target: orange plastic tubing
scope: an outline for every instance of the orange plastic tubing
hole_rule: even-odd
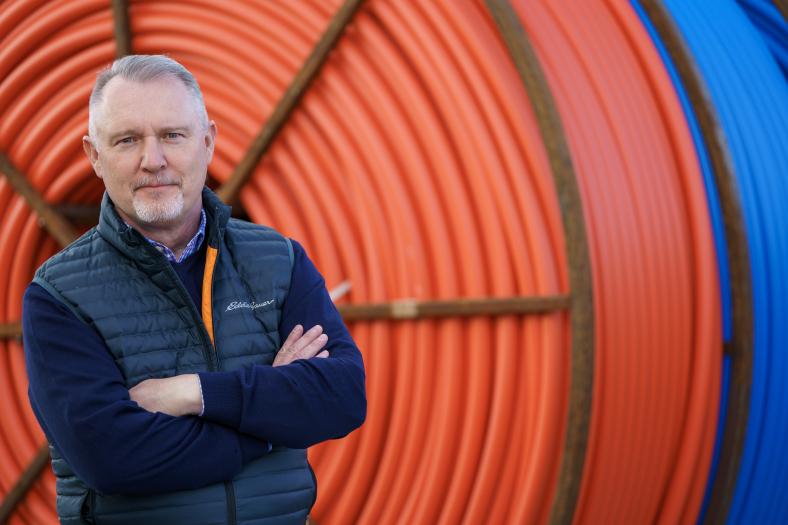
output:
[[[240,196],[251,219],[271,225],[303,242],[331,287],[348,279],[353,289],[342,301],[365,303],[412,297],[421,299],[568,293],[566,263],[560,213],[542,143],[525,93],[505,47],[484,9],[473,3],[370,1],[361,10],[318,78]],[[321,485],[313,517],[319,523],[459,523],[544,521],[548,515],[561,455],[568,386],[568,313],[539,316],[357,323],[350,327],[367,363],[369,408],[366,426],[342,441],[325,443],[309,451]],[[51,203],[98,203],[102,189],[81,152],[80,138],[86,130],[88,94],[97,70],[113,59],[112,22],[106,0],[53,3],[12,0],[0,4],[0,146]],[[340,3],[195,1],[132,1],[130,15],[135,53],[169,53],[196,73],[220,132],[209,181],[213,184],[226,180]],[[19,320],[21,295],[36,266],[58,249],[20,198],[0,178],[0,262],[12,271],[0,275],[3,297],[0,322]],[[0,358],[0,494],[8,490],[44,439],[27,405],[23,350],[15,341],[5,341]],[[48,470],[15,514],[14,523],[55,523],[53,478]]]
[[[345,302],[568,293],[567,263],[559,208],[542,142],[525,92],[501,38],[480,2],[398,2],[368,0],[241,195],[243,207],[254,221],[268,224],[302,241],[332,287],[347,279],[353,287]],[[579,523],[690,523],[697,515],[712,448],[718,400],[721,341],[715,259],[700,174],[678,101],[650,40],[626,2],[514,2],[547,75],[561,115],[578,176],[590,244],[595,297],[596,367],[590,440],[575,521]],[[548,519],[561,459],[569,382],[569,312],[538,316],[356,323],[350,327],[367,361],[369,410],[366,426],[341,441],[326,443],[309,450],[321,486],[312,518],[321,523],[545,523]],[[0,4],[0,146],[50,203],[98,203],[103,188],[81,152],[80,138],[86,131],[88,95],[97,70],[114,58],[112,19],[106,0],[35,1],[8,0]],[[168,53],[196,73],[220,132],[208,182],[225,182],[340,4],[334,2],[151,1],[132,1],[130,13],[135,53]],[[19,196],[0,178],[0,277],[0,322],[20,320],[22,294],[35,268],[58,248]],[[0,354],[0,495],[7,492],[45,439],[27,405],[23,349],[16,341],[1,341]],[[54,523],[54,481],[48,469],[17,511],[12,524]]]
[[[590,241],[596,310],[596,364],[592,420],[585,469],[574,523],[693,523],[697,518],[713,445],[719,398],[722,345],[716,263],[701,175],[681,109],[664,67],[629,3],[622,0],[577,2],[563,1],[515,3],[545,69],[565,127],[581,189]]]

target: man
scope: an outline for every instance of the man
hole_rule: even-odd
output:
[[[214,149],[216,123],[208,120],[198,83],[184,67],[165,56],[127,56],[99,75],[90,100],[89,135],[82,139],[85,151],[106,188],[98,225],[40,267],[24,296],[23,325],[31,405],[50,443],[53,469],[57,478],[57,511],[62,524],[214,524],[303,523],[316,497],[316,483],[304,448],[327,439],[342,437],[362,424],[366,414],[365,379],[362,358],[328,295],[323,280],[299,244],[268,228],[229,218],[229,211],[204,184]]]

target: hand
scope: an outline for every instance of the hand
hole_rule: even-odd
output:
[[[150,379],[143,381],[135,386],[129,391],[131,399],[136,402],[143,408],[150,412],[161,412],[172,416],[197,415],[202,411],[202,399],[199,378],[197,374],[183,374],[176,376],[159,379]]]
[[[314,357],[323,358],[328,357],[328,351],[322,350],[325,346],[328,340],[327,335],[322,333],[322,326],[316,325],[305,333],[302,325],[296,325],[277,354],[272,366],[279,366],[286,365],[298,359],[309,359]]]

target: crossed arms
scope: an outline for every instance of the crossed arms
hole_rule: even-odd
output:
[[[199,373],[205,404],[203,416],[185,415],[195,413],[193,374],[141,384],[129,391],[118,368],[100,335],[37,285],[31,285],[24,296],[23,323],[31,405],[47,437],[85,483],[102,493],[145,494],[190,489],[232,479],[248,462],[268,454],[270,444],[300,449],[324,440],[344,436],[362,423],[366,413],[364,369],[361,355],[328,296],[322,278],[297,243],[293,283],[283,309],[279,333],[290,334],[298,323],[307,326],[320,325],[328,339],[324,341],[294,336],[277,357],[277,366],[250,366],[234,372]],[[326,358],[307,358],[310,352],[315,356],[327,350]]]
[[[203,415],[203,396],[199,374],[183,374],[171,377],[144,380],[129,390],[130,398],[143,408],[150,412],[159,412],[173,416]],[[304,332],[303,326],[299,324],[292,330],[276,356],[272,366],[283,366],[300,359],[325,358],[330,355],[324,348],[328,338],[319,324]]]

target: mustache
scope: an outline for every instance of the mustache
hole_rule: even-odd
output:
[[[166,185],[176,185],[180,186],[180,181],[176,178],[166,178],[151,176],[147,176],[139,179],[134,183],[132,189],[135,190],[145,186]]]

